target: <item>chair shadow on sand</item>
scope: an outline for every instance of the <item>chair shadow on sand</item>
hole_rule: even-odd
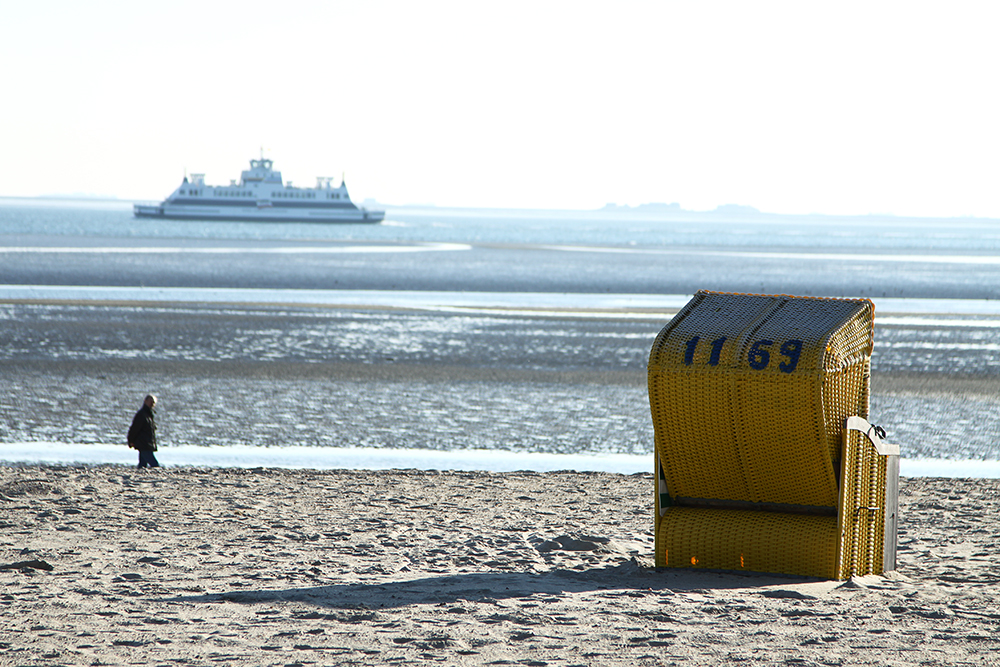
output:
[[[740,572],[658,569],[631,560],[620,564],[583,570],[556,569],[546,572],[475,572],[372,583],[351,583],[255,590],[242,589],[223,592],[165,598],[162,602],[199,603],[234,602],[248,604],[262,604],[278,602],[300,602],[333,609],[391,609],[423,604],[454,604],[462,602],[486,602],[540,595],[599,592],[629,597],[661,596],[684,592],[709,594],[717,590],[752,589],[776,597],[808,598],[813,596],[796,589],[817,587],[826,589],[843,583],[798,576]]]

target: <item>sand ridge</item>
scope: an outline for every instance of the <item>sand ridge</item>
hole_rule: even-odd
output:
[[[316,471],[173,468],[143,471],[117,466],[33,466],[0,467],[0,565],[15,566],[0,572],[0,664],[124,665],[497,664],[526,665],[825,664],[931,665],[990,664],[1000,643],[1000,615],[993,597],[1000,573],[993,557],[1000,480],[903,479],[898,572],[836,583],[784,576],[652,569],[652,475],[563,472]]]

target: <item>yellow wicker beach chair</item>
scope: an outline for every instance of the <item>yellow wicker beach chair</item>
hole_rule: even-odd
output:
[[[883,443],[884,432],[867,422],[874,307],[868,299],[837,299],[720,293],[701,291],[663,328],[652,347],[648,368],[648,390],[655,436],[656,508],[656,566],[756,571],[841,579],[895,569],[899,447]]]

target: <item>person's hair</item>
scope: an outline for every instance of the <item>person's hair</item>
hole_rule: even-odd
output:
[[[152,400],[151,401],[155,403],[157,400],[155,396],[151,394],[150,394],[145,397],[144,402],[148,401]]]

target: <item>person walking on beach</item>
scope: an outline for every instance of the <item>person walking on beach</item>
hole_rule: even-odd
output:
[[[157,401],[156,397],[150,394],[145,397],[143,405],[135,415],[127,435],[128,447],[138,450],[138,468],[153,467],[160,467],[154,453],[157,449],[156,438],[155,413],[153,409]]]

